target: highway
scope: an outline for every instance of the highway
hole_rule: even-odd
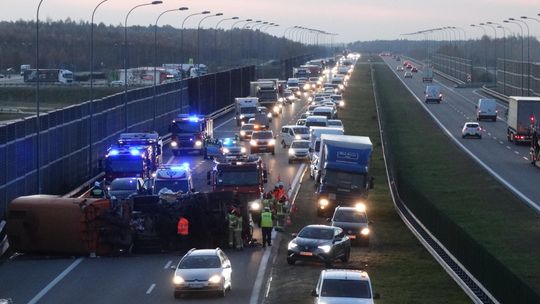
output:
[[[135,254],[123,257],[101,257],[95,258],[75,257],[14,256],[9,259],[1,261],[0,270],[0,298],[10,298],[16,303],[126,303],[174,303],[172,280],[173,270],[169,266],[177,264],[181,255],[177,253],[164,253],[162,254]],[[225,250],[232,262],[233,272],[232,292],[224,298],[212,297],[183,298],[181,302],[214,303],[259,303],[263,299],[262,288],[254,288],[257,278],[260,282],[269,268],[260,267],[270,259],[269,248],[265,249],[260,248],[246,248],[242,251]],[[262,157],[269,169],[269,181],[265,188],[272,188],[279,176],[286,186],[290,185],[301,172],[302,164],[288,164],[286,150],[277,145],[275,157],[267,153]],[[206,173],[212,166],[213,162],[196,155],[174,157],[169,149],[165,147],[164,162],[171,164],[180,164],[188,162],[193,170],[193,178],[196,191],[209,191],[211,187],[206,184]],[[271,127],[278,136],[281,125],[294,123],[306,105],[302,100],[283,108],[283,116],[273,119]],[[214,136],[220,138],[233,136],[238,129],[232,113],[217,119],[214,123]],[[255,237],[260,240],[260,232],[255,230]]]
[[[461,130],[465,122],[476,121],[475,108],[479,98],[492,98],[483,94],[480,89],[464,88],[454,88],[451,82],[435,74],[434,84],[439,85],[443,96],[443,102],[439,104],[426,104],[427,109],[449,132],[451,136],[473,155],[486,165],[491,174],[499,177],[505,186],[515,193],[536,211],[540,211],[540,193],[537,180],[540,176],[540,169],[532,166],[529,160],[529,145],[515,145],[507,141],[506,132],[507,127],[505,115],[508,106],[498,100],[498,118],[496,122],[484,121],[479,122],[484,130],[481,140],[473,139],[462,139]],[[424,105],[424,93],[427,83],[422,83],[422,69],[417,74],[413,73],[413,78],[404,79],[403,72],[396,72],[396,66],[403,63],[387,57],[382,57],[391,69],[414,94],[420,102]]]

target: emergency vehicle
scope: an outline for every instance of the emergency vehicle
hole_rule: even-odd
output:
[[[164,165],[160,166],[157,170],[152,176],[149,182],[149,187],[153,195],[159,194],[160,190],[167,188],[173,192],[177,192],[181,191],[183,193],[194,192],[193,182],[192,177],[192,173],[188,163],[186,163],[179,165]]]
[[[183,151],[189,152],[190,151],[197,151],[201,156],[204,153],[203,144],[208,137],[212,137],[213,124],[213,120],[202,116],[183,114],[179,114],[169,127],[169,131],[171,134],[171,141],[170,146],[174,155],[176,156],[180,155]]]
[[[162,147],[162,140],[156,132],[149,133],[122,133],[119,138],[116,144],[110,146],[105,157],[105,177],[107,181],[111,181],[116,178],[125,177],[135,177],[148,178],[158,168],[161,163]]]

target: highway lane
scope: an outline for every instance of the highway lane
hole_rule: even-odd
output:
[[[76,301],[82,303],[108,302],[113,303],[174,303],[171,283],[173,272],[169,267],[179,262],[180,253],[165,253],[144,255],[135,254],[127,257],[101,257],[94,259],[83,257],[80,261],[71,257],[62,257],[50,259],[39,257],[20,257],[5,261],[0,267],[0,298],[7,297],[11,298],[17,303],[28,303],[33,299],[43,303],[70,303]],[[223,299],[211,297],[182,299],[189,302],[249,303],[264,253],[263,248],[247,248],[243,251],[225,250],[233,264],[233,291]],[[265,187],[268,191],[280,177],[287,187],[294,179],[302,164],[287,164],[287,151],[278,144],[275,156],[268,154],[262,156],[266,163],[269,171],[269,182]],[[164,161],[170,164],[180,164],[188,162],[193,170],[194,185],[197,191],[210,191],[210,186],[206,185],[206,173],[213,165],[212,161],[203,160],[201,156],[194,155],[174,157],[167,146],[164,150]],[[282,117],[273,118],[272,128],[277,135],[283,123],[293,123],[305,107],[305,102],[300,101],[285,107]],[[232,113],[217,119],[214,123],[216,137],[232,137],[238,130]],[[79,261],[69,272],[65,272],[75,261]],[[260,232],[257,228],[254,236],[260,240]],[[56,285],[50,285],[56,280]]]
[[[478,89],[468,88],[454,88],[452,83],[439,77],[435,76],[434,84],[440,85],[444,99],[441,104],[430,104],[426,105],[429,110],[451,133],[456,139],[481,160],[498,175],[526,197],[538,208],[540,204],[540,193],[537,180],[540,176],[540,170],[532,166],[529,161],[529,147],[525,145],[515,145],[507,141],[506,134],[507,127],[505,114],[507,107],[503,102],[498,103],[498,118],[496,122],[486,121],[480,122],[484,130],[482,140],[461,139],[461,129],[466,121],[476,121],[475,114],[475,106],[479,98],[489,98],[480,93]],[[422,83],[421,70],[411,79],[403,79],[403,72],[396,72],[396,66],[403,63],[387,58],[383,59],[396,74],[414,93],[423,103],[426,83]]]

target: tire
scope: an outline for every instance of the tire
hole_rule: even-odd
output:
[[[285,142],[282,140],[281,145],[282,143],[282,148],[286,148]]]
[[[348,262],[350,258],[350,249],[348,250],[347,251],[344,256],[339,259],[344,263],[348,263]]]
[[[287,258],[287,261],[288,265],[295,265],[295,261],[296,262],[294,259],[288,258]]]

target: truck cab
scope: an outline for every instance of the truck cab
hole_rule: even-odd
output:
[[[238,126],[240,126],[244,123],[248,122],[250,118],[254,118],[258,112],[259,104],[259,99],[256,97],[245,97],[241,98],[235,98],[236,115],[235,118]]]
[[[212,137],[212,120],[201,116],[183,114],[179,114],[169,127],[169,131],[171,134],[171,141],[170,146],[174,155],[177,156],[184,152],[196,151],[202,156],[204,152],[204,146],[203,144],[207,137]]]

